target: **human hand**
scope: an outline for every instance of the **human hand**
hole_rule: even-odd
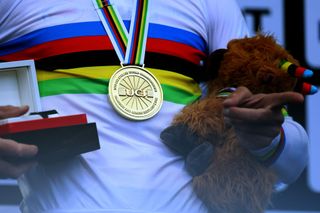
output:
[[[241,145],[249,150],[256,150],[268,146],[272,141],[280,132],[281,126],[284,120],[281,110],[283,105],[291,103],[301,103],[304,99],[301,94],[294,92],[287,92],[267,94],[253,94],[245,87],[240,87],[223,102],[225,119],[232,125],[235,131]]]
[[[22,174],[32,167],[36,163],[31,159],[37,154],[38,148],[33,145],[29,145],[15,142],[14,140],[0,138],[0,178],[18,178]],[[20,116],[24,114],[28,111],[28,106],[19,107],[9,106],[0,106],[0,119],[4,119],[6,118]]]

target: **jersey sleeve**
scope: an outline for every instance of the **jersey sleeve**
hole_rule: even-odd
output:
[[[308,160],[308,147],[309,141],[308,136],[305,130],[301,125],[294,121],[290,116],[285,117],[285,121],[282,126],[284,133],[284,146],[279,156],[270,167],[274,169],[277,173],[279,177],[279,181],[284,183],[289,184],[295,181],[301,174],[305,168],[307,164]]]
[[[275,137],[271,144],[268,146],[258,150],[249,150],[253,156],[255,156],[257,160],[266,166],[272,168],[277,172],[278,176],[278,182],[281,183],[289,184],[295,181],[300,175],[303,171],[306,166],[308,158],[308,137],[306,132],[302,126],[296,122],[290,117],[286,116],[279,135]]]
[[[206,18],[207,24],[207,33],[208,49],[209,53],[217,49],[221,48],[225,48],[228,42],[233,39],[237,38],[241,38],[248,35],[248,29],[245,20],[239,7],[235,0],[222,0],[224,1],[216,0],[206,0],[205,10],[207,10],[206,14],[207,14]]]

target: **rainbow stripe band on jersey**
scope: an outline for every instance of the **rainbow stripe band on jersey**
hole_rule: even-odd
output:
[[[40,96],[43,97],[58,95],[75,94],[98,94],[105,95],[108,90],[108,82],[115,70],[119,69],[120,66],[97,66],[93,67],[88,67],[68,69],[57,69],[55,72],[42,70],[37,70],[37,76],[39,83]],[[191,103],[198,99],[201,95],[201,90],[198,84],[191,78],[184,75],[166,70],[160,69],[148,68],[148,71],[152,73],[159,81],[164,92],[163,100],[173,103],[186,105]]]

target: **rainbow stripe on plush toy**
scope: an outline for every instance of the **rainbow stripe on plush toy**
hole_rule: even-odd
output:
[[[286,72],[290,75],[299,79],[310,79],[314,76],[314,72],[311,70],[307,69],[303,67],[298,66],[288,61],[284,60],[282,60],[279,65],[280,69]],[[304,82],[300,81],[302,82],[298,82],[300,85],[300,89],[302,94],[307,95],[311,95],[317,93],[318,90],[317,87],[308,83]]]

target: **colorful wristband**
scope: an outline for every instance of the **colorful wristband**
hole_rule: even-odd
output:
[[[255,156],[257,160],[267,166],[268,166],[272,165],[279,156],[283,150],[285,143],[285,136],[283,128],[281,128],[279,135],[275,138],[274,139],[270,145],[262,149],[256,150],[250,150],[250,153],[254,156]]]

